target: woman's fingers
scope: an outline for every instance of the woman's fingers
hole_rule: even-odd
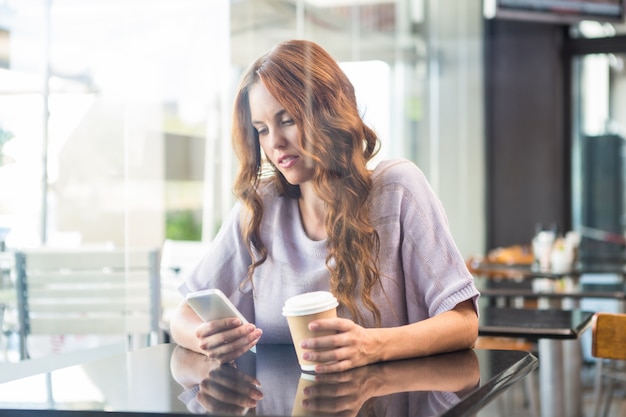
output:
[[[240,319],[228,319],[224,320],[217,320],[205,323],[198,328],[196,332],[199,339],[199,345],[208,357],[213,358],[223,363],[229,362],[239,357],[257,343],[262,334],[261,330],[256,328],[253,324],[246,324],[242,325]]]

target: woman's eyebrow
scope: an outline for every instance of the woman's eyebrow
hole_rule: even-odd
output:
[[[281,109],[274,114],[274,118],[277,119],[281,119],[284,115],[288,114],[286,110],[285,109]]]
[[[286,113],[288,116],[288,113],[286,109],[281,109],[275,113],[273,117],[275,118],[273,119],[279,119],[283,117]],[[255,120],[251,120],[251,124],[253,125],[264,124],[264,122]]]

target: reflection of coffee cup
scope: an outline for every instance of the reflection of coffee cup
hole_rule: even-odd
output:
[[[315,375],[312,374],[302,373],[299,381],[293,405],[292,412],[291,416],[300,416],[311,415],[311,412],[306,410],[302,407],[302,402],[305,397],[304,392],[305,388],[316,384],[315,379]]]
[[[335,332],[321,331],[311,332],[308,328],[309,323],[313,320],[327,318],[332,318],[336,317],[336,308],[339,304],[331,292],[321,291],[302,294],[292,297],[286,301],[282,311],[283,315],[287,317],[290,331],[300,365],[302,370],[309,371],[313,371],[315,366],[315,362],[305,361],[302,357],[304,350],[299,346],[302,340],[307,338],[334,334]]]

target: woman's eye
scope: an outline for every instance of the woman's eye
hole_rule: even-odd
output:
[[[283,125],[292,125],[294,123],[292,119],[284,119],[282,122]]]
[[[263,135],[267,133],[267,129],[263,128],[257,128],[257,131],[258,135]]]

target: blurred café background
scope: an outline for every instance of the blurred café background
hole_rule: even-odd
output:
[[[378,158],[404,157],[418,163],[444,204],[454,237],[464,257],[483,256],[495,248],[529,244],[538,230],[547,227],[562,233],[575,230],[582,238],[579,256],[623,258],[624,244],[624,132],[626,124],[626,29],[622,15],[611,16],[619,2],[609,1],[607,15],[581,15],[520,12],[500,15],[478,0],[0,0],[0,238],[4,287],[9,288],[16,281],[11,253],[44,248],[79,250],[154,248],[159,250],[163,310],[175,303],[174,286],[199,258],[234,202],[231,186],[236,166],[230,143],[231,104],[240,73],[249,63],[283,39],[306,38],[323,45],[341,64],[355,85],[363,117],[379,134],[383,145]],[[11,349],[11,332],[18,324],[6,301],[3,327],[4,347]]]
[[[305,38],[318,42],[340,61],[356,86],[364,117],[380,134],[383,146],[379,158],[402,156],[418,162],[445,203],[456,238],[464,253],[481,253],[486,243],[485,195],[484,46],[481,2],[270,0],[131,0],[1,0],[0,5],[0,123],[3,141],[0,175],[0,225],[8,232],[5,244],[10,247],[89,245],[160,246],[165,239],[210,241],[233,202],[231,184],[236,167],[229,136],[232,101],[240,73],[247,65],[282,39]]]

